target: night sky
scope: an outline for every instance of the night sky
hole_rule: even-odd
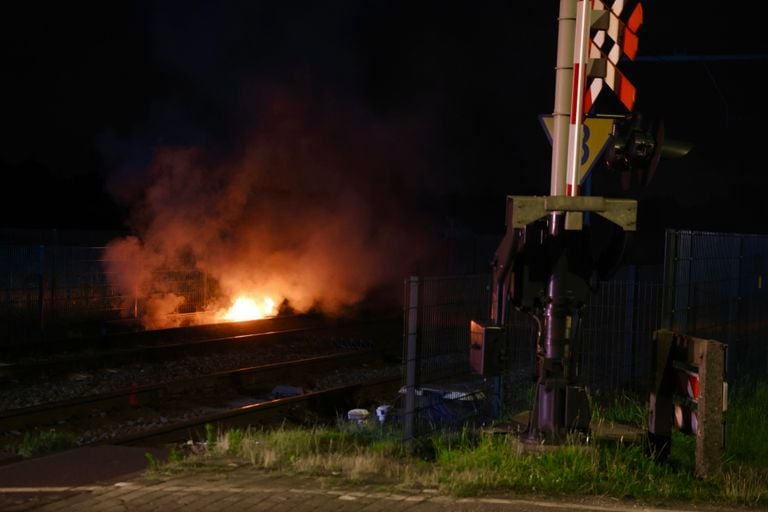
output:
[[[146,179],[147,170],[158,147],[195,147],[217,162],[228,162],[256,141],[275,140],[323,155],[330,152],[355,155],[341,160],[364,177],[369,166],[388,169],[381,193],[392,204],[441,228],[458,226],[476,233],[502,233],[506,194],[548,194],[551,150],[537,118],[553,110],[557,1],[524,2],[352,1],[104,2],[17,3],[3,7],[0,51],[2,55],[1,228],[123,229]],[[762,77],[768,69],[768,49],[760,19],[746,14],[724,13],[694,1],[647,1],[638,61],[621,65],[638,90],[637,111],[664,117],[667,137],[693,142],[694,148],[685,159],[662,161],[653,183],[638,193],[641,231],[671,227],[741,232],[767,232],[768,207],[762,197],[768,184],[763,123],[768,109]],[[620,195],[612,178],[603,176],[596,194]]]

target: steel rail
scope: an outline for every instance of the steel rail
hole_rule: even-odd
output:
[[[48,376],[59,375],[89,367],[112,366],[137,362],[159,361],[173,357],[182,352],[186,355],[209,352],[212,346],[220,345],[226,349],[241,350],[245,343],[273,340],[277,341],[286,336],[313,332],[340,335],[346,332],[362,331],[383,322],[361,321],[338,321],[318,320],[315,316],[292,317],[286,325],[280,325],[274,322],[259,324],[261,328],[256,332],[252,332],[194,339],[183,339],[179,341],[180,333],[171,330],[168,335],[173,341],[159,341],[149,342],[137,333],[130,340],[126,338],[119,344],[103,342],[106,347],[96,344],[99,348],[66,355],[51,355],[49,360],[13,363],[5,362],[0,368],[0,381],[39,379],[43,375]]]
[[[380,389],[391,392],[397,389],[402,379],[398,376],[357,382],[293,396],[285,397],[215,412],[186,421],[147,431],[102,441],[97,444],[140,446],[147,446],[180,442],[205,440],[207,435],[207,425],[214,425],[218,429],[270,424],[283,424],[285,410],[302,407],[323,414],[330,420],[336,418],[344,409],[355,405],[354,395],[375,389]]]
[[[299,371],[304,379],[332,368],[337,368],[343,364],[357,364],[375,359],[378,354],[373,350],[357,350],[236,369],[155,384],[140,386],[120,391],[18,409],[9,410],[0,412],[0,432],[25,429],[30,426],[48,424],[85,414],[91,414],[95,411],[105,411],[150,405],[169,398],[200,390],[221,388],[227,386],[239,389],[247,389],[268,383],[275,384],[283,380],[296,377]]]

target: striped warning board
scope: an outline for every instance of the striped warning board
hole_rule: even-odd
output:
[[[592,0],[592,28],[593,34],[591,38],[589,52],[590,64],[589,75],[592,79],[585,92],[585,112],[589,112],[605,85],[614,92],[627,110],[632,111],[636,96],[636,88],[617,67],[622,56],[632,60],[636,57],[639,45],[637,33],[643,21],[643,12],[641,4],[637,3],[629,12],[626,12],[624,0],[616,0],[608,10],[601,0]]]

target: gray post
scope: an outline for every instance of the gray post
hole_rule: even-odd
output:
[[[694,409],[698,425],[683,419],[684,426],[679,425],[683,431],[696,436],[695,459],[695,472],[699,477],[710,478],[719,475],[723,466],[721,460],[724,441],[724,407],[727,400],[726,394],[725,366],[727,345],[718,341],[696,338],[675,333],[669,330],[656,330],[654,334],[654,356],[653,380],[651,384],[648,436],[651,447],[657,456],[664,458],[669,454],[673,428],[675,428],[675,408],[681,405],[680,399],[687,394],[695,403]],[[695,372],[698,379],[698,394],[690,397],[691,389],[686,390],[678,377],[680,371]]]
[[[721,457],[724,441],[724,421],[723,417],[725,361],[725,355],[726,345],[713,340],[699,340],[697,346],[698,367],[700,391],[698,402],[698,418],[699,422],[696,440],[695,459],[696,472],[697,476],[707,478],[717,476],[721,471]]]
[[[406,282],[406,324],[405,328],[406,338],[406,384],[405,405],[403,413],[403,438],[408,445],[412,444],[414,436],[414,425],[416,405],[417,370],[419,362],[417,358],[418,328],[418,317],[419,277],[411,276]]]

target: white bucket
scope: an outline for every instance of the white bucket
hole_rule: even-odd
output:
[[[381,424],[384,424],[387,419],[389,412],[391,409],[391,405],[381,405],[376,408],[376,414],[378,419]]]

